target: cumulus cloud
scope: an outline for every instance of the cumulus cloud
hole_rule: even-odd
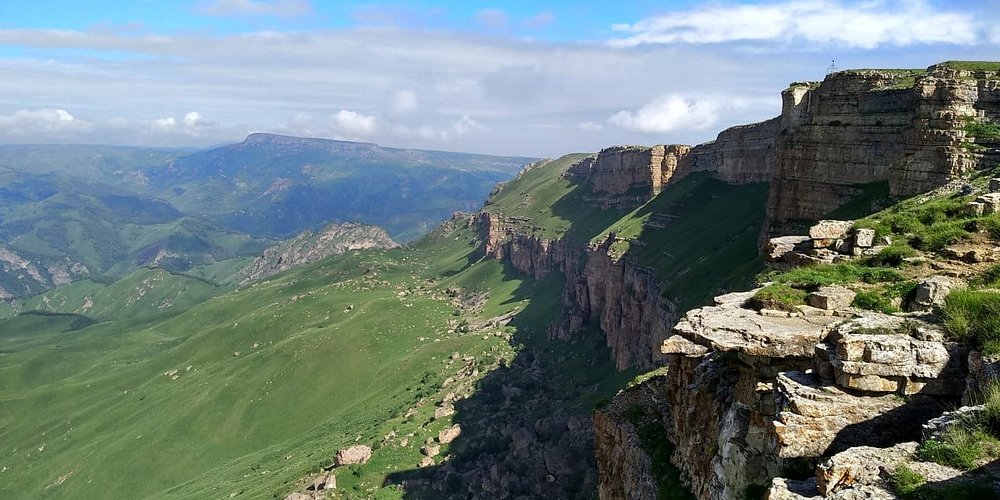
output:
[[[359,113],[351,110],[342,109],[334,115],[334,121],[337,127],[338,132],[349,137],[366,137],[371,135],[376,129],[376,121],[375,117]]]
[[[6,115],[0,115],[0,127],[3,131],[4,135],[34,139],[41,138],[57,134],[73,135],[77,133],[86,131],[90,126],[88,122],[78,119],[65,109],[57,108],[39,108],[35,109],[20,109]]]
[[[673,94],[656,100],[634,112],[629,110],[620,111],[609,117],[608,122],[626,129],[647,133],[660,133],[683,129],[703,130],[716,124],[719,120],[720,106],[718,102],[711,100],[690,100],[679,95]]]
[[[207,0],[196,9],[199,13],[212,16],[226,17],[253,16],[299,17],[313,13],[313,8],[310,0]]]
[[[577,128],[583,131],[591,132],[603,130],[604,126],[598,123],[591,121],[585,121],[577,124]]]
[[[905,46],[936,43],[955,44],[972,44],[983,40],[985,27],[971,14],[937,9],[926,0],[876,0],[861,2],[851,2],[843,0],[785,0],[780,2],[756,4],[713,4],[651,17],[632,24],[616,24],[614,30],[629,34],[626,38],[614,40],[611,45],[626,47],[645,44],[686,43],[698,44],[737,41],[770,41],[836,44],[868,49],[883,46]]]

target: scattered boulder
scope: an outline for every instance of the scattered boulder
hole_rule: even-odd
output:
[[[809,229],[809,237],[814,240],[830,240],[845,239],[853,226],[853,221],[829,220],[822,220]]]
[[[434,419],[440,419],[452,415],[456,412],[452,404],[444,404],[443,405],[435,408],[434,415]]]
[[[980,196],[976,198],[975,202],[982,203],[984,206],[984,215],[994,214],[1000,212],[1000,193],[992,192]]]
[[[853,245],[860,248],[868,248],[874,246],[875,236],[875,229],[866,228],[855,229]]]
[[[908,442],[888,448],[878,448],[866,446],[854,447],[837,454],[816,467],[816,484],[818,492],[822,495],[828,496],[842,489],[863,485],[880,485],[883,471],[893,471],[902,463],[906,462],[917,451],[917,442]]]
[[[372,451],[370,447],[366,445],[354,445],[344,449],[338,450],[334,458],[334,465],[339,467],[340,466],[354,464],[364,464],[372,457]]]
[[[954,279],[943,276],[932,276],[919,283],[916,288],[914,298],[909,305],[908,310],[913,311],[929,311],[935,306],[942,305],[946,296],[957,284]]]
[[[432,457],[437,456],[440,452],[440,446],[436,444],[428,444],[420,448],[420,452],[424,455],[428,457]]]
[[[433,458],[429,457],[424,457],[418,465],[418,467],[423,468],[430,467],[434,465],[435,465],[435,461]]]
[[[440,431],[438,435],[438,442],[445,444],[451,443],[455,439],[461,434],[461,427],[459,424],[455,424],[447,428]]]
[[[801,247],[806,243],[810,241],[810,237],[806,236],[783,236],[770,239],[765,247],[764,254],[768,261],[775,262],[783,260],[785,255]]]
[[[829,310],[835,310],[844,309],[850,306],[856,295],[854,291],[848,288],[841,286],[825,286],[807,296],[807,302],[812,306],[820,309]]]
[[[976,350],[971,350],[968,356],[968,375],[966,379],[966,388],[962,398],[962,405],[973,405],[983,400],[983,391],[991,384],[993,384],[1000,380],[1000,355],[995,355],[987,356]]]

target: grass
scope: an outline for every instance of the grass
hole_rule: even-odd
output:
[[[384,485],[387,475],[414,467],[420,460],[419,443],[456,419],[472,422],[498,414],[482,401],[502,400],[502,383],[471,387],[472,396],[452,418],[433,420],[434,403],[456,387],[442,385],[457,369],[449,359],[452,352],[475,356],[479,377],[494,373],[502,358],[512,364],[523,350],[532,352],[545,372],[550,404],[510,410],[538,419],[557,411],[582,416],[625,385],[634,373],[617,373],[599,335],[571,344],[547,338],[545,326],[557,317],[563,278],[556,272],[540,282],[511,274],[499,261],[479,259],[472,231],[451,228],[404,250],[359,252],[334,257],[241,290],[228,291],[178,313],[144,317],[111,305],[101,321],[70,314],[27,314],[0,321],[0,430],[4,444],[0,467],[6,467],[0,498],[228,498],[280,498],[297,487],[296,480],[329,464],[334,450],[358,441],[376,445],[375,457],[367,464],[338,471],[338,495],[350,498],[401,498],[401,490]],[[457,310],[443,290],[455,287],[489,289],[489,298],[478,312]],[[478,322],[516,309],[521,311],[510,326],[448,333],[452,318]],[[409,447],[380,442],[384,434],[416,432]],[[176,291],[172,283],[206,284],[202,280],[167,273],[159,286]],[[108,284],[108,302],[128,300],[109,291],[119,284]],[[150,270],[134,277],[138,282],[166,271]],[[153,286],[142,300],[155,299]]]
[[[905,498],[917,492],[926,482],[926,478],[905,464],[901,464],[896,469],[889,477],[889,483],[893,491]]]
[[[768,189],[766,184],[732,185],[713,179],[706,173],[695,173],[669,185],[655,198],[606,227],[591,243],[601,242],[608,233],[614,232],[620,239],[610,248],[614,256],[629,259],[652,270],[664,286],[664,296],[683,311],[705,303],[723,291],[739,289],[752,285],[753,277],[764,268],[757,247],[757,238],[762,228]],[[655,215],[661,220],[660,224],[650,226],[649,221]]]
[[[1000,293],[994,291],[965,289],[957,289],[949,293],[942,309],[946,331],[954,338],[961,340],[972,341],[986,353],[990,355],[1000,353]]]
[[[896,270],[849,263],[838,263],[836,264],[824,264],[800,267],[784,272],[775,274],[765,273],[758,278],[759,281],[771,281],[797,288],[812,290],[824,286],[853,283],[859,281],[872,284],[879,283],[896,283],[904,280],[903,275]]]
[[[977,426],[968,427],[964,425],[955,425],[944,432],[939,440],[929,440],[922,442],[918,451],[918,455],[921,459],[967,471],[978,467],[983,459],[1000,457],[1000,440]]]
[[[757,292],[750,300],[751,307],[758,309],[772,309],[793,312],[798,312],[797,306],[806,304],[807,291],[784,284],[779,283],[766,286]]]
[[[1000,62],[986,61],[947,61],[941,64],[952,69],[971,71],[1000,71]]]
[[[967,117],[964,121],[964,130],[968,135],[973,137],[978,141],[986,140],[987,141],[993,141],[1000,140],[1000,124],[982,121],[972,117]]]

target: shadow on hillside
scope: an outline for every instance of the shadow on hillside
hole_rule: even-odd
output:
[[[546,326],[558,319],[563,279],[557,272],[539,281],[526,279],[516,292],[517,300],[532,297],[531,301],[510,323],[516,330],[511,342],[522,347],[515,356],[480,380],[471,396],[456,402],[453,422],[461,425],[462,433],[451,445],[448,460],[438,465],[391,474],[385,483],[405,485],[406,499],[547,497],[554,498],[596,498],[597,474],[590,414],[596,402],[613,394],[624,385],[625,375],[616,373],[602,335],[581,335],[576,343],[548,340]],[[507,265],[504,279],[525,279]]]

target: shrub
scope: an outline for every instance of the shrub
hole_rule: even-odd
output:
[[[961,289],[952,291],[946,298],[943,310],[946,331],[952,336],[959,339],[974,339],[986,354],[994,354],[1000,352],[1000,293],[989,291]]]
[[[960,423],[949,428],[941,436],[940,440],[928,440],[923,442],[918,449],[918,456],[922,459],[964,470],[971,470],[978,466],[981,459],[989,457],[996,457],[1000,448],[1000,441],[977,426],[970,423]]]
[[[898,272],[892,269],[864,267],[858,268],[858,276],[863,282],[871,284],[882,283],[893,283],[903,281],[904,277]]]
[[[774,309],[792,312],[798,311],[796,306],[805,304],[807,293],[806,291],[783,284],[778,283],[766,286],[757,292],[750,300],[750,306],[756,309]]]
[[[902,464],[892,473],[889,479],[889,483],[894,491],[901,496],[907,496],[912,494],[926,483],[926,478],[920,473],[915,471],[905,464]]]
[[[964,227],[964,221],[952,221],[948,222],[940,222],[926,228],[919,232],[911,241],[911,245],[922,250],[937,252],[943,250],[946,246],[957,243],[962,240],[967,238],[971,235]]]
[[[853,306],[864,309],[881,312],[888,314],[899,312],[899,309],[892,304],[892,299],[875,290],[863,290],[858,292],[852,304]]]
[[[1000,286],[1000,264],[990,267],[974,278],[970,281],[970,285],[975,288],[992,288]]]
[[[898,267],[904,263],[904,259],[915,256],[916,252],[912,247],[895,244],[880,250],[878,254],[866,260],[865,263],[870,266],[894,267]]]

